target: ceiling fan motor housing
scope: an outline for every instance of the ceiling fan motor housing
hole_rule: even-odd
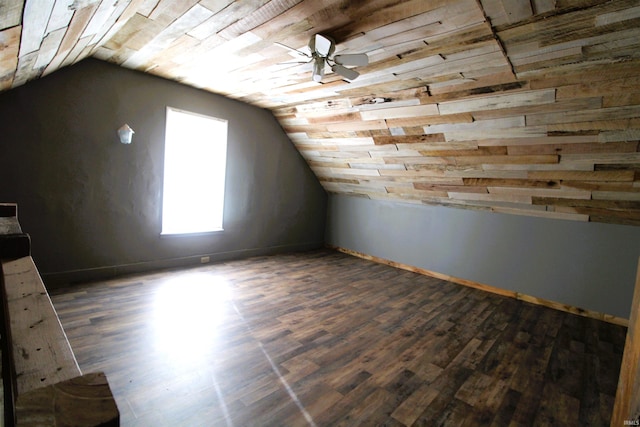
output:
[[[331,56],[335,50],[335,42],[332,38],[319,34],[315,34],[310,40],[308,45],[310,50],[313,62],[313,80],[320,83],[324,75],[325,62],[331,66],[332,71],[344,77],[349,80],[353,80],[360,75],[357,71],[347,68],[343,65],[368,66],[368,58],[366,54],[356,54],[336,55],[333,59]]]

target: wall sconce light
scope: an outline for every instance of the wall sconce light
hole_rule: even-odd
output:
[[[117,130],[120,140],[121,143],[126,144],[130,144],[132,141],[132,137],[135,132],[133,130],[128,124],[125,124]]]

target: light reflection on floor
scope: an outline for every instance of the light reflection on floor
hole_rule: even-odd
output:
[[[225,318],[230,312],[229,302],[231,295],[229,284],[223,277],[197,272],[179,275],[167,281],[158,289],[154,303],[154,342],[156,350],[166,355],[170,362],[176,365],[175,368],[192,364],[207,356],[205,351],[214,347],[213,342],[220,337],[219,327],[224,324]]]
[[[129,294],[124,292],[114,297],[108,291],[104,304],[115,304],[116,309],[94,319],[106,332],[91,347],[102,346],[102,354],[88,356],[93,363],[89,371],[104,371],[107,375],[120,411],[122,427],[207,427],[211,426],[234,427],[247,424],[247,406],[278,403],[278,410],[298,412],[303,425],[316,426],[315,422],[285,377],[287,372],[279,367],[270,354],[270,348],[261,341],[260,323],[256,324],[248,307],[253,307],[253,301],[247,304],[236,284],[226,279],[223,274],[203,268],[149,276],[141,281],[139,276],[121,286],[136,290]],[[129,327],[123,334],[110,328],[111,323]]]

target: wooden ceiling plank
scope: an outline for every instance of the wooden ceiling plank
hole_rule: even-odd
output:
[[[25,0],[4,0],[0,7],[0,32],[10,28],[18,26],[22,24],[23,10]]]
[[[55,4],[55,0],[32,0],[25,3],[23,20],[23,24],[19,55],[23,57],[39,49],[45,34],[49,19],[53,10]],[[18,74],[23,72],[24,68],[18,70]],[[31,74],[32,70],[28,70],[27,73]]]
[[[430,97],[426,85],[405,90],[401,90],[385,93],[377,92],[368,96],[360,96],[349,98],[352,106],[360,108],[369,108],[378,107],[383,108],[391,103],[396,103],[402,101],[413,101],[418,100],[417,104],[424,103],[429,103],[428,100]]]
[[[468,3],[458,2],[458,6],[452,2],[445,6],[384,25],[366,32],[365,37],[358,38],[352,43],[348,41],[345,45],[347,51],[354,50],[372,50],[380,40],[384,40],[384,49],[387,50],[401,44],[417,41],[428,42],[425,39],[441,36],[484,21],[476,7],[467,7]]]
[[[473,201],[500,202],[508,202],[522,204],[531,204],[532,196],[526,195],[507,194],[501,193],[494,194],[490,193],[476,193],[452,192],[448,192],[449,198],[458,200]]]
[[[593,200],[600,200],[623,201],[627,201],[640,202],[640,191],[629,192],[609,191],[593,191],[592,194]]]
[[[338,113],[336,114],[311,117],[307,119],[308,123],[312,124],[317,123],[335,123],[339,122],[360,121],[362,118],[359,112],[352,112],[350,113]]]
[[[49,33],[43,38],[40,48],[38,51],[38,56],[36,61],[33,66],[39,70],[44,71],[45,67],[48,66],[55,56],[60,46],[67,29],[68,28],[64,27]]]
[[[445,132],[446,141],[456,141],[477,140],[479,145],[507,145],[506,141],[510,141],[519,138],[541,137],[546,135],[546,129],[542,126],[529,126],[531,127],[496,129],[487,129],[480,131],[469,130],[451,131]],[[483,143],[486,139],[488,141]],[[505,141],[501,141],[503,138]]]
[[[118,9],[114,11],[110,19],[101,32],[97,33],[93,41],[95,44],[95,50],[103,46],[119,33],[121,29],[129,23],[129,21],[137,15],[146,18],[146,16],[138,12],[146,1],[144,0],[130,0],[123,9]],[[135,48],[131,46],[127,46],[127,48],[138,50],[142,47]]]
[[[93,37],[92,35],[86,37],[78,39],[78,40],[73,46],[73,47],[62,62],[60,67],[64,67],[74,63],[81,58],[82,53],[91,41]]]
[[[194,47],[200,43],[198,40],[186,34],[184,34],[173,42],[166,48],[151,58],[149,60],[157,66],[152,72],[163,75],[167,78],[180,78],[180,74],[174,71],[181,65],[175,63],[173,60],[177,55]]]
[[[564,49],[553,50],[548,52],[533,54],[530,53],[529,55],[519,58],[515,58],[509,55],[510,62],[518,69],[522,69],[526,65],[543,63],[552,60],[572,60],[581,57],[583,54],[583,46],[577,46],[575,47],[571,47]]]
[[[536,197],[548,197],[572,199],[590,200],[592,196],[592,191],[565,189],[561,187],[559,188],[553,188],[549,189],[541,188],[506,187],[488,187],[489,194],[507,194]]]
[[[377,85],[384,80],[395,80],[404,74],[406,79],[407,73],[420,71],[432,65],[442,64],[445,60],[439,55],[433,55],[427,57],[411,60],[396,59],[380,64],[373,65],[368,67],[366,72],[357,80],[350,84],[351,87],[360,87],[370,85],[374,80]]]
[[[442,23],[439,21],[405,29],[400,32],[385,36],[383,45],[379,43],[361,46],[355,46],[345,49],[344,52],[359,52],[364,51],[368,53],[370,52],[371,58],[388,57],[393,53],[398,54],[405,53],[413,47],[417,48],[426,43],[426,39],[434,36],[442,32]],[[373,50],[376,46],[384,46],[383,47]],[[382,50],[378,53],[374,54],[378,49]],[[367,35],[371,38],[371,32]]]
[[[19,42],[21,35],[21,26],[17,26],[0,31],[0,46],[8,46],[0,51],[0,92],[12,88],[17,65],[18,67]]]
[[[373,120],[357,122],[352,122],[334,123],[326,125],[326,129],[331,132],[336,131],[340,132],[341,131],[367,130],[382,129],[387,129],[386,122],[381,119],[379,120]]]
[[[393,109],[401,107],[416,106],[424,105],[430,103],[426,102],[422,103],[420,97],[416,96],[412,98],[393,101],[391,100],[383,99],[379,102],[358,105],[354,104],[354,108],[357,108],[357,110],[362,112],[367,111],[387,109]]]
[[[497,138],[477,139],[477,145],[484,146],[497,145],[510,147],[523,145],[525,146],[542,145],[565,144],[577,143],[578,144],[590,142],[597,142],[597,135],[584,135],[554,136],[550,136],[545,133],[539,136],[509,137]]]
[[[550,113],[531,114],[526,116],[527,124],[533,126],[566,123],[572,123],[593,121],[606,120],[618,120],[628,118],[630,119],[640,117],[640,105],[631,105],[633,106],[616,107],[595,109],[578,111],[570,111]]]
[[[391,119],[412,117],[417,115],[420,116],[439,115],[438,105],[434,104],[423,104],[423,105],[400,107],[362,111],[360,114],[363,120]]]
[[[494,119],[511,115],[524,115],[528,120],[532,115],[541,114],[560,113],[570,111],[593,110],[602,108],[602,97],[593,97],[591,98],[582,98],[557,100],[553,103],[534,105],[529,105],[521,107],[502,109],[478,111],[473,112],[473,117],[477,120],[487,120]],[[533,121],[527,120],[527,125],[533,125]]]
[[[636,201],[612,200],[606,199],[594,200],[596,199],[587,200],[565,199],[550,197],[533,197],[533,205],[546,205],[558,207],[592,208],[595,209],[607,209],[619,211],[623,213],[628,210],[635,211],[636,215],[640,209],[640,204]]]
[[[559,163],[553,164],[532,164],[528,165],[524,164],[483,164],[482,167],[483,171],[494,173],[498,171],[512,171],[510,172],[518,171],[524,174],[525,179],[526,177],[526,173],[532,171],[545,171],[566,170],[589,171],[594,170],[594,163],[584,161],[582,162],[570,162],[566,161],[561,158]]]
[[[167,26],[183,15],[195,5],[199,0],[160,0],[147,18],[157,22],[163,26]]]
[[[386,1],[387,4],[376,4],[376,2],[356,2],[350,7],[345,10],[345,14],[352,16],[367,16],[368,19],[355,21],[349,29],[350,32],[355,33],[361,32],[366,33],[391,22],[395,22],[410,17],[420,15],[431,10],[453,3],[445,0],[435,0],[426,2],[422,0],[408,0],[401,2],[390,2]],[[478,9],[477,5],[470,1],[466,1],[470,8]]]
[[[17,69],[12,83],[12,87],[20,86],[33,79],[37,77],[39,73],[39,71],[33,67],[37,59],[37,51],[35,51],[30,53],[23,56],[19,56],[18,60]]]
[[[92,37],[103,30],[103,26],[107,23],[114,12],[123,10],[118,2],[114,3],[108,0],[101,0],[97,9],[82,33],[81,38]],[[131,0],[126,0],[123,2],[125,7]]]
[[[455,161],[451,158],[441,158],[421,156],[419,152],[410,153],[410,150],[406,150],[398,153],[397,157],[386,154],[372,153],[372,156],[379,155],[384,159],[385,163],[392,164],[402,164],[406,167],[418,165],[448,165],[455,166]]]
[[[574,162],[583,162],[595,164],[631,164],[640,163],[640,153],[636,152],[637,153],[589,153],[573,154],[561,155],[561,162],[565,162],[569,163]]]
[[[620,153],[632,153],[637,152],[638,142],[614,142],[605,144],[598,142],[593,143],[581,143],[559,144],[520,145],[512,146],[508,146],[508,155],[535,154],[559,154],[563,155],[568,154],[601,153],[613,152]]]
[[[401,197],[405,197],[409,195],[416,197],[423,197],[427,196],[436,197],[447,197],[447,190],[438,188],[428,189],[416,189],[403,187],[393,186],[384,187],[388,193],[400,193],[399,196]]]
[[[487,74],[491,73],[497,68],[503,69],[507,64],[502,53],[497,51],[477,57],[472,57],[451,62],[446,61],[440,65],[411,70],[395,73],[397,78],[408,79],[419,79],[429,83],[441,83],[439,76],[446,76],[445,80],[458,79],[463,79],[458,83],[468,83],[473,80],[464,78],[465,73],[472,72],[479,74],[485,69]]]
[[[611,12],[600,14],[596,16],[595,25],[597,27],[604,26],[628,20],[634,19],[640,17],[640,5],[635,7],[631,7],[627,9],[624,9]]]
[[[200,0],[200,4],[208,9],[215,14],[221,11],[236,0]],[[157,1],[159,0],[154,0]]]
[[[352,112],[356,111],[353,107],[350,98],[339,98],[337,99],[332,99],[324,101],[301,104],[293,108],[295,109],[296,114],[308,117],[320,117],[324,115],[336,114],[337,113]]]
[[[546,104],[555,102],[555,89],[548,89],[544,90],[537,90],[524,92],[520,92],[515,94],[503,94],[471,99],[467,99],[455,101],[447,101],[439,104],[441,114],[452,114],[477,111],[499,109],[520,107],[524,106]]]
[[[459,170],[453,170],[449,169],[445,170],[445,176],[449,177],[470,178],[476,178],[481,177],[485,178],[508,179],[526,179],[526,172],[518,170],[497,169],[491,169],[485,170],[484,166],[478,167],[478,170],[469,170],[470,166],[468,166]]]
[[[319,16],[325,14],[324,11],[340,10],[340,8],[348,2],[341,0],[327,0],[322,2],[311,0],[303,0],[277,16],[250,30],[262,38],[262,39],[280,42],[292,48],[297,49],[304,47],[308,44],[310,35],[306,32],[314,27],[314,21],[320,20]],[[292,27],[296,29],[291,31]]]
[[[534,15],[537,15],[552,11],[556,8],[556,0],[533,0],[532,3]]]
[[[467,123],[471,123],[474,121],[473,116],[469,113],[461,113],[459,114],[453,114],[434,116],[421,116],[405,118],[386,119],[387,125],[390,127],[406,127],[421,126],[419,127],[446,124]]]
[[[503,207],[493,207],[491,210],[498,213],[513,214],[518,215],[535,216],[545,218],[577,221],[586,222],[590,221],[589,215],[569,213],[546,211],[529,210],[525,210]]]
[[[212,35],[218,33],[225,28],[231,25],[250,14],[268,2],[268,0],[257,0],[248,2],[236,1],[232,2],[222,9],[215,11],[210,11],[210,16],[189,30],[189,35],[198,39],[203,40]],[[172,0],[166,0],[170,2]]]
[[[555,155],[488,155],[484,156],[456,156],[452,157],[456,165],[469,165],[502,164],[555,164],[559,162],[559,156]]]
[[[419,144],[440,143],[445,142],[444,134],[430,134],[432,135],[391,136],[377,136],[373,138],[376,145],[384,145],[407,144]]]
[[[418,150],[420,154],[426,157],[457,157],[480,156],[498,156],[507,155],[507,147],[494,146],[490,147],[480,147],[466,148],[466,149],[459,147],[447,147],[445,144],[440,147],[429,147],[426,149],[422,149],[414,146],[413,149]]]
[[[481,5],[485,14],[489,18],[492,25],[495,26],[500,26],[511,23],[506,11],[505,6],[502,0],[480,0]]]
[[[498,28],[498,36],[507,45],[514,42],[535,41],[540,41],[543,45],[556,40],[579,39],[579,30],[587,28],[594,28],[595,21],[594,15],[598,13],[607,13],[607,7],[601,4],[594,7],[576,8],[565,13],[559,13],[553,16],[553,19],[538,19],[505,29]]]
[[[629,76],[635,76],[640,65],[640,61],[631,59],[623,62],[608,64],[600,64],[596,63],[588,64],[581,64],[580,69],[571,70],[566,67],[560,67],[559,69],[547,70],[530,79],[531,89],[537,89],[564,86],[573,84],[604,81]]]
[[[235,38],[248,31],[254,30],[257,27],[271,21],[275,18],[281,15],[301,2],[303,0],[271,0],[252,12],[246,15],[241,19],[230,25],[219,32],[220,36],[228,40]]]
[[[199,44],[194,45],[194,47],[172,58],[174,62],[181,65],[186,69],[199,58],[224,43],[226,40],[216,34],[213,34],[200,42]],[[192,33],[188,31],[187,36],[193,37]],[[179,70],[178,73],[184,70]]]
[[[571,188],[591,191],[620,192],[630,192],[637,191],[633,186],[633,182],[603,182],[581,181],[564,181],[562,185],[566,188]]]
[[[485,177],[481,178],[463,178],[463,184],[469,186],[492,187],[506,187],[529,188],[559,188],[560,184],[556,181],[550,180],[516,179],[512,178],[488,178]]]
[[[356,97],[371,96],[377,93],[384,93],[415,89],[423,88],[425,83],[415,80],[397,80],[392,76],[388,79],[381,79],[385,81],[379,83],[371,82],[367,85],[358,86],[354,87],[350,84],[339,89],[338,93],[342,96]]]
[[[491,94],[505,93],[509,92],[530,90],[528,81],[510,81],[510,77],[504,78],[506,74],[502,71],[497,74],[492,76],[488,79],[481,79],[476,81],[475,84],[457,88],[453,91],[442,91],[438,94],[430,87],[431,96],[430,101],[440,103],[448,100],[464,98],[481,97],[485,97]]]
[[[140,4],[137,8],[135,12],[136,13],[140,14],[148,18],[153,11],[157,6],[160,0],[142,0]]]
[[[557,171],[532,171],[528,173],[528,178],[535,180],[552,180],[602,182],[630,182],[634,181],[634,171],[629,170],[615,171],[565,171],[559,170]]]
[[[16,70],[22,26],[17,26],[0,31],[0,46],[3,46],[0,50],[0,63],[3,63],[0,67],[0,76],[13,75]]]
[[[144,66],[151,57],[170,45],[174,38],[178,37],[186,33],[206,20],[212,15],[211,11],[197,4],[195,6],[163,30],[155,37],[142,49],[138,51],[124,62],[122,65],[129,68],[139,68]]]
[[[381,177],[371,177],[370,180],[379,179],[390,183],[390,185],[397,183],[411,184],[412,185],[419,183],[427,184],[450,185],[463,185],[463,178],[457,177],[452,177],[436,176],[430,171],[406,170],[380,170]]]
[[[45,31],[45,34],[47,34],[62,28],[66,28],[69,24],[74,14],[74,10],[70,7],[68,1],[56,1],[54,6]]]
[[[522,21],[533,16],[533,12],[531,2],[527,1],[526,2],[519,0],[502,0],[501,2],[503,6],[507,20],[507,23],[511,24]]]
[[[373,137],[348,137],[332,136],[334,135],[338,135],[338,133],[332,133],[332,135],[325,138],[320,138],[316,139],[312,138],[303,139],[304,143],[309,144],[327,145],[346,146],[357,146],[371,147],[375,145]]]
[[[630,129],[619,130],[613,131],[606,131],[599,133],[598,137],[598,141],[602,143],[608,143],[610,144],[614,142],[631,142],[640,140],[640,129],[636,128],[634,129],[630,128]]]
[[[440,192],[444,193],[445,198],[449,192],[464,193],[469,193],[488,194],[488,191],[486,187],[478,186],[452,185],[447,185],[424,183],[415,183],[414,186],[416,191],[431,191]]]
[[[85,7],[75,11],[67,29],[63,39],[55,56],[47,65],[43,72],[43,76],[49,74],[60,68],[64,64],[67,57],[79,40],[81,35],[88,24],[98,6],[98,3],[93,3]]]
[[[120,29],[120,30],[105,42],[103,46],[109,49],[116,51],[125,46],[129,49],[140,50],[162,31],[164,27],[159,23],[140,14],[134,14]]]
[[[487,120],[476,120],[470,123],[438,124],[423,127],[426,134],[435,133],[448,133],[456,131],[478,132],[480,135],[485,130],[493,131],[499,129],[525,128],[525,116],[518,116],[516,115]]]
[[[474,141],[465,141],[461,142],[438,142],[416,143],[399,143],[395,144],[398,150],[398,151],[411,150],[416,150],[424,155],[424,152],[443,150],[478,150],[479,148],[478,144]]]
[[[343,175],[348,176],[366,177],[371,176],[379,176],[379,172],[376,170],[360,169],[344,168],[338,169],[330,168],[331,175],[339,176]]]
[[[582,83],[558,87],[557,92],[557,99],[586,97],[605,96],[603,95],[615,96],[636,90],[640,85],[640,76],[631,76],[622,78],[596,82]]]

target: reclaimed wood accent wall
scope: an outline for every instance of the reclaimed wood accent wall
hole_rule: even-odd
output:
[[[90,56],[171,79],[271,109],[327,191],[373,198],[575,220],[640,225],[640,7],[637,0],[424,0],[355,2],[346,0],[266,0],[244,1],[214,0],[88,0],[8,0],[2,3],[0,28],[0,90],[7,90]],[[329,71],[321,83],[313,82],[309,66],[285,63],[301,58],[281,45],[303,50],[314,33],[328,34],[337,41],[336,53],[368,53],[370,65],[358,68],[361,77],[350,82]]]

